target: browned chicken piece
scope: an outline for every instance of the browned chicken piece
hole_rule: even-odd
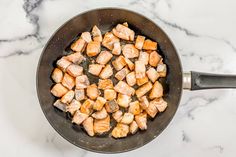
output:
[[[113,34],[121,39],[133,41],[134,39],[134,35],[135,35],[134,31],[129,28],[128,27],[121,24],[119,24],[114,28],[112,30]]]
[[[146,73],[148,77],[153,83],[159,78],[159,74],[158,73],[155,69],[151,67],[151,68],[148,69]]]
[[[95,64],[90,64],[89,67],[88,72],[96,76],[100,76],[99,75],[101,71],[104,66],[105,65]]]
[[[128,85],[130,86],[134,86],[136,83],[136,81],[135,72],[134,71],[130,72],[127,76],[126,74],[126,80]]]
[[[130,102],[131,102],[131,96],[126,95],[119,93],[118,95],[117,102],[119,106],[126,108],[128,107]]]
[[[136,39],[135,46],[137,49],[141,50],[143,46],[145,39],[145,37],[140,35],[138,35]]]
[[[116,92],[118,92],[122,94],[127,95],[129,96],[134,95],[135,91],[134,88],[130,87],[128,84],[123,81],[119,81],[114,88]]]
[[[117,100],[110,100],[112,101],[108,101],[105,105],[106,111],[109,113],[113,113],[119,110],[119,107],[116,101]]]
[[[52,73],[51,77],[55,83],[60,83],[62,81],[63,77],[63,73],[59,68],[55,68]]]
[[[80,110],[81,112],[86,114],[89,115],[92,113],[93,109],[93,107],[94,101],[89,99],[86,99],[81,106]]]
[[[152,84],[153,83],[149,82],[145,84],[140,87],[136,90],[136,95],[138,98],[144,95],[152,89]]]
[[[131,134],[135,134],[138,130],[139,127],[138,126],[136,122],[137,121],[133,121],[130,125],[129,130]]]
[[[112,117],[117,121],[115,122],[120,122],[122,118],[123,112],[120,110],[117,111],[113,113],[112,112]]]
[[[56,64],[57,64],[57,65],[61,70],[65,72],[67,67],[72,63],[69,61],[64,57],[62,57],[62,58],[58,60]]]
[[[146,71],[145,64],[141,61],[135,61],[135,72],[137,80],[139,78],[144,78],[146,75]]]
[[[93,85],[89,85],[86,90],[87,95],[90,99],[95,100],[99,95],[99,91],[96,84],[91,84]]]
[[[92,57],[98,55],[101,49],[101,47],[100,42],[94,41],[92,41],[88,43],[87,47],[86,52],[89,57]]]
[[[134,58],[139,56],[139,50],[135,48],[136,47],[132,44],[125,44],[127,45],[123,46],[122,51],[123,55],[127,58]]]
[[[108,32],[104,35],[104,37],[102,43],[102,45],[110,50],[112,50],[114,46],[114,43],[116,43],[120,41],[118,37],[117,39],[117,37],[112,34],[114,33]]]
[[[114,43],[113,47],[112,54],[116,55],[120,55],[121,53],[121,47],[120,42],[115,42],[117,43]]]
[[[166,77],[167,69],[166,64],[158,64],[157,67],[157,71],[160,77]]]
[[[124,22],[123,25],[127,27],[128,27],[128,23],[126,22]]]
[[[144,51],[140,51],[140,54],[138,60],[141,61],[146,65],[148,65],[149,61],[149,53],[148,53]]]
[[[149,64],[154,67],[156,67],[161,59],[161,57],[156,51],[152,51],[150,54],[149,59]]]
[[[92,117],[96,119],[102,119],[106,118],[108,114],[105,108],[101,108],[103,109],[100,111],[98,111],[92,114]]]
[[[145,40],[142,48],[145,50],[156,50],[157,48],[157,42],[152,41],[148,39],[146,40]]]
[[[85,90],[83,89],[75,89],[75,99],[79,101],[86,99],[85,98]]]
[[[76,77],[83,74],[83,67],[80,66],[75,64],[72,64],[68,66],[66,71],[67,71],[68,74],[74,77]]]
[[[84,120],[82,124],[83,124],[84,129],[85,129],[89,136],[94,136],[95,133],[94,132],[93,123],[94,121],[92,117],[88,117],[88,118]]]
[[[86,41],[84,39],[80,38],[74,42],[71,46],[71,49],[76,52],[83,52],[85,49],[86,45]]]
[[[98,63],[104,65],[108,63],[111,59],[113,55],[108,51],[101,51],[99,55],[97,56],[96,61]]]
[[[107,64],[102,70],[99,76],[99,77],[103,79],[107,79],[111,76],[113,75],[113,70],[110,64]]]
[[[125,58],[122,56],[120,56],[116,58],[112,63],[112,64],[117,71],[121,70],[126,64]]]
[[[84,56],[79,52],[75,52],[77,53],[73,53],[69,55],[65,56],[65,60],[66,58],[67,60],[76,64],[80,64],[82,61],[86,60]]]
[[[109,101],[112,100],[116,99],[117,95],[116,91],[112,89],[105,89],[104,92],[104,98]]]
[[[127,58],[125,58],[125,61],[129,69],[132,71],[134,70],[135,66],[133,62]]]
[[[141,130],[146,130],[147,128],[147,113],[145,112],[141,113],[140,114],[135,116],[135,120],[138,126]]]
[[[141,108],[139,102],[140,101],[133,101],[135,102],[131,102],[129,105],[129,110],[127,111],[133,114],[133,115],[137,115],[141,113]]]
[[[127,67],[124,67],[122,70],[118,71],[115,75],[116,78],[121,81],[122,80],[126,77],[126,75],[130,72]]]
[[[130,124],[134,119],[134,115],[131,113],[124,113],[124,114],[120,122],[124,124]]]
[[[150,93],[149,96],[150,99],[158,98],[163,96],[163,88],[161,84],[161,82],[160,84],[157,80],[154,84]]]
[[[109,79],[99,79],[98,84],[98,89],[104,89],[102,90],[108,89],[112,89],[113,87],[113,82]]]
[[[147,76],[145,74],[145,77],[141,78],[137,78],[137,80],[136,81],[138,86],[140,86],[148,82],[149,80]]]
[[[82,76],[77,76],[76,79],[76,89],[82,89],[87,88],[90,84],[88,77],[85,75],[80,75]]]
[[[155,103],[152,102],[154,101],[150,101],[148,108],[146,110],[147,114],[151,117],[154,118],[158,112],[157,107],[156,109]]]
[[[149,104],[149,102],[146,96],[143,96],[139,98],[141,108],[145,110],[146,109],[148,108]]]
[[[88,118],[89,115],[81,112],[78,110],[77,110],[74,115],[72,119],[72,123],[77,123],[75,124],[80,125],[84,120]]]
[[[61,84],[59,83],[56,84],[52,87],[51,92],[55,97],[61,97],[67,93],[68,91],[68,89]]]
[[[165,111],[165,110],[167,107],[167,102],[161,97],[162,98],[157,98],[152,101],[153,104],[155,105],[159,112],[161,112]]]
[[[62,85],[68,88],[68,89],[72,89],[75,85],[75,79],[71,76],[69,74],[65,73],[62,81]]]
[[[81,34],[81,38],[87,42],[88,43],[92,41],[90,32],[84,32]]]
[[[61,102],[68,104],[73,100],[74,96],[74,92],[75,91],[71,90],[69,91],[61,98]]]
[[[114,129],[112,131],[112,136],[115,138],[119,138],[126,137],[128,135],[129,131],[129,126],[125,124],[119,123],[118,123]]]
[[[72,115],[74,115],[76,111],[80,109],[81,105],[82,104],[78,101],[74,99],[73,99],[69,105],[67,106],[66,107],[66,112],[68,112]]]
[[[102,134],[109,131],[111,127],[110,126],[110,118],[109,114],[106,118],[102,119],[95,119],[94,122],[94,132],[98,134]]]
[[[92,30],[92,32],[93,40],[98,42],[102,42],[102,36],[101,32],[97,26],[95,25]]]
[[[60,110],[64,112],[66,112],[66,110],[67,104],[60,102],[62,101],[58,99],[58,100],[55,101],[53,105]]]
[[[97,99],[94,104],[93,107],[94,110],[100,111],[102,109],[106,102],[106,99],[102,97],[98,96],[100,97],[97,97]]]

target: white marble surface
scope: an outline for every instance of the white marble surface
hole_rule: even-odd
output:
[[[73,146],[57,134],[49,124],[40,109],[36,94],[35,83],[36,68],[41,51],[46,42],[55,30],[67,20],[77,14],[90,9],[109,6],[116,7],[127,8],[141,13],[152,19],[166,31],[174,43],[179,53],[182,61],[184,71],[194,70],[208,72],[236,74],[236,20],[235,16],[236,12],[236,0],[118,0],[114,1],[108,0],[17,0],[0,0],[0,90],[0,124],[1,128],[0,141],[0,156],[9,157],[17,156],[52,157],[71,157],[114,156],[88,152]],[[169,157],[174,156],[189,157],[210,156],[215,157],[222,156],[227,157],[236,155],[236,151],[235,147],[236,143],[236,90],[210,90],[206,91],[198,91],[194,92],[184,91],[181,103],[175,117],[165,131],[157,138],[150,143],[139,149],[130,152],[114,155],[115,156],[156,156]]]

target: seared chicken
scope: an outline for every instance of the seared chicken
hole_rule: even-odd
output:
[[[94,122],[94,132],[98,134],[102,134],[109,131],[111,127],[110,126],[110,118],[109,114],[106,118],[102,119],[95,119]]]
[[[84,39],[80,38],[74,42],[71,46],[71,49],[74,51],[79,52],[83,52],[85,49],[86,45],[86,41]]]
[[[145,110],[146,109],[148,108],[149,104],[149,102],[146,96],[143,96],[139,98],[141,108]]]
[[[116,43],[120,41],[118,37],[117,39],[117,37],[112,34],[114,33],[108,32],[104,35],[104,37],[102,43],[102,45],[110,50],[112,50],[114,46],[114,43]]]
[[[80,125],[84,120],[88,118],[89,115],[84,113],[82,113],[78,110],[77,110],[74,115],[72,119],[72,123],[77,123],[75,124]]]
[[[64,57],[62,57],[62,58],[58,60],[56,64],[57,64],[57,65],[61,70],[65,72],[67,67],[72,63],[69,61]]]
[[[136,48],[141,50],[143,46],[145,39],[145,37],[140,35],[138,35],[136,39],[135,46]]]
[[[156,67],[161,59],[161,56],[155,51],[154,51],[150,53],[149,60],[149,64],[154,67]]]
[[[112,117],[117,121],[115,122],[120,122],[122,118],[123,112],[120,110],[117,111],[113,113],[112,112]]]
[[[152,84],[153,83],[149,82],[145,84],[140,87],[136,90],[136,95],[138,98],[144,95],[152,89]]]
[[[102,109],[106,102],[106,99],[102,97],[99,96],[99,98],[98,96],[93,106],[93,109],[99,111]]]
[[[113,70],[110,64],[107,64],[102,70],[99,76],[99,77],[103,79],[107,79],[111,76],[113,75]]]
[[[73,100],[74,96],[74,92],[75,91],[71,90],[69,91],[61,98],[61,102],[68,104]]]
[[[59,68],[55,68],[52,73],[51,77],[55,83],[60,83],[62,81],[63,77],[63,73]]]
[[[133,72],[131,72],[127,75],[126,76],[126,80],[128,85],[130,86],[134,86],[136,83],[136,78],[134,70]]]
[[[75,79],[71,76],[69,74],[65,73],[62,81],[62,85],[68,88],[68,89],[72,89],[75,85]]]
[[[146,73],[148,77],[153,83],[159,78],[159,74],[158,73],[155,69],[151,67],[151,68],[148,69]]]
[[[79,64],[86,59],[85,58],[80,52],[76,52],[78,53],[73,53],[69,55],[68,55],[64,58],[67,59],[67,60],[76,64]]]
[[[59,83],[57,84],[56,84],[52,87],[51,92],[54,96],[59,97],[61,97],[68,92],[68,89],[61,84]]]
[[[66,107],[66,112],[68,112],[72,115],[74,115],[76,111],[80,109],[81,105],[82,104],[78,101],[74,99],[73,99],[69,105],[67,106]]]
[[[100,42],[94,41],[92,41],[88,43],[87,47],[86,52],[89,57],[91,57],[95,56],[100,52],[101,48]]]
[[[135,120],[138,126],[141,130],[146,130],[147,128],[147,115],[144,111],[143,113],[139,113],[141,114],[135,116]]]
[[[62,101],[58,99],[58,100],[55,101],[53,105],[60,110],[64,112],[66,112],[66,110],[67,104],[60,102]]]
[[[98,42],[102,42],[102,36],[101,32],[97,26],[95,25],[92,30],[92,32],[93,40]]]
[[[116,91],[122,94],[124,94],[130,96],[134,94],[135,92],[134,88],[131,87],[126,83],[122,81],[119,81],[114,88],[115,90]]]
[[[167,69],[166,64],[158,64],[157,67],[157,71],[160,77],[166,77]]]
[[[88,72],[96,76],[100,76],[99,75],[101,71],[104,66],[105,65],[95,64],[90,64],[89,67]]]
[[[76,79],[75,83],[76,81],[76,89],[83,89],[88,87],[90,83],[88,78],[87,75],[80,75],[82,76],[77,76]]]
[[[68,74],[74,77],[76,77],[83,74],[83,67],[80,66],[75,64],[72,64],[68,66],[66,71],[67,71]]]
[[[140,54],[138,60],[141,61],[146,65],[148,65],[149,61],[149,53],[148,53],[144,51],[140,51]]]
[[[155,105],[159,112],[163,112],[167,107],[167,102],[162,98],[157,98],[155,99],[151,102]]]
[[[137,79],[136,82],[137,80],[137,85],[140,86],[148,82],[149,80],[147,76],[145,74],[145,77],[141,78],[137,78]]]
[[[148,108],[146,110],[147,114],[153,118],[155,117],[158,112],[157,107],[156,109],[155,103],[152,102],[154,101],[150,101]]]
[[[140,106],[139,101],[133,101],[135,102],[131,102],[129,105],[129,110],[127,111],[133,114],[133,115],[137,115],[141,113],[141,109]]]
[[[126,108],[128,107],[130,102],[131,102],[131,96],[126,95],[119,93],[118,95],[117,102],[119,106]]]
[[[96,61],[98,63],[104,65],[108,63],[111,59],[113,55],[108,51],[101,51],[99,55],[97,56]]]
[[[135,67],[134,63],[130,60],[127,58],[125,58],[125,62],[127,65],[129,69],[133,71]]]
[[[134,121],[130,124],[129,129],[129,130],[131,134],[135,134],[138,130],[139,127],[138,126],[136,122],[137,121]]]
[[[116,58],[112,63],[112,64],[117,71],[121,70],[126,64],[125,58],[122,56],[120,56]]]
[[[95,132],[94,134],[93,121],[94,121],[92,117],[88,117],[88,118],[84,120],[82,124],[83,124],[84,129],[85,129],[89,136],[94,136]]]
[[[120,42],[115,42],[117,43],[114,43],[113,47],[112,54],[116,55],[120,55],[121,51],[121,47]]]
[[[87,95],[90,99],[94,100],[95,99],[99,96],[99,91],[96,84],[91,84],[93,85],[89,85],[86,90]]]
[[[139,50],[135,48],[136,47],[132,44],[126,44],[122,49],[122,51],[123,55],[127,58],[134,58],[139,56]]]
[[[129,126],[125,124],[119,123],[118,123],[114,129],[112,131],[112,136],[115,138],[119,138],[126,137],[128,135],[129,131]]]
[[[134,33],[135,35],[134,31],[127,27],[121,24],[119,24],[114,28],[112,30],[113,34],[118,37],[122,39],[127,40],[133,41],[134,39]]]
[[[104,79],[99,79],[98,84],[98,89],[104,89],[102,90],[108,89],[112,89],[113,87],[113,83],[110,79],[106,79],[102,80]]]
[[[92,117],[96,119],[102,119],[106,118],[108,114],[105,108],[101,108],[103,109],[100,111],[98,111],[92,114]]]
[[[146,40],[145,40],[142,48],[145,50],[156,50],[157,48],[157,42],[154,42],[148,39]]]
[[[85,98],[85,90],[83,89],[75,89],[75,99],[79,101],[86,99]]]
[[[115,90],[111,89],[105,89],[104,92],[104,98],[109,101],[112,100],[116,99],[117,94]]]
[[[87,42],[88,43],[92,41],[90,32],[84,32],[81,34],[81,38]]]
[[[116,101],[117,100],[110,100],[112,101],[108,101],[105,105],[106,110],[108,113],[112,113],[118,111],[119,109],[119,107]]]
[[[149,96],[150,99],[158,98],[163,96],[163,88],[161,84],[161,82],[160,84],[157,80],[154,84],[150,93]]]
[[[130,124],[134,119],[134,115],[131,113],[124,113],[124,114],[120,122],[124,124]]]
[[[86,114],[89,115],[92,113],[93,109],[93,107],[94,101],[89,99],[86,99],[81,106],[80,110],[81,112]]]
[[[126,75],[130,72],[127,67],[124,67],[122,70],[118,71],[115,75],[116,78],[121,81],[122,80],[126,77]]]
[[[141,61],[135,61],[135,70],[136,78],[144,78],[146,74],[145,75],[146,71],[145,64]]]

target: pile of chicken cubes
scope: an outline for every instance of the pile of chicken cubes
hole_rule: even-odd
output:
[[[69,112],[73,117],[71,122],[82,126],[89,136],[100,135],[109,132],[112,128],[111,135],[115,138],[120,138],[125,137],[129,134],[134,134],[139,130],[147,130],[147,117],[154,118],[158,112],[163,112],[167,107],[167,102],[162,98],[163,94],[163,88],[161,84],[158,80],[161,77],[166,77],[167,69],[162,58],[157,51],[157,43],[148,39],[141,35],[135,36],[135,32],[128,27],[128,23],[119,24],[109,32],[107,32],[103,35],[97,26],[93,27],[91,32],[83,32],[78,40],[75,41],[71,46],[73,53],[63,57],[57,61],[57,68],[54,69],[51,76],[55,84],[51,89],[51,93],[58,98],[53,105],[62,111]],[[89,62],[88,72],[97,77],[99,82],[91,84],[88,76],[84,74],[84,70],[80,63],[88,61],[86,58],[94,58],[94,62]],[[117,123],[113,129],[110,124],[112,117]],[[119,82],[115,84],[111,79],[112,75]],[[101,50],[102,46],[105,50]]]

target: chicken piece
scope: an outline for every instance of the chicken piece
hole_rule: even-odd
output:
[[[158,73],[155,69],[151,67],[151,68],[148,69],[146,73],[148,77],[153,83],[159,78],[159,74]]]
[[[59,83],[57,84],[56,84],[52,87],[51,92],[55,97],[61,97],[67,93],[68,91],[68,89],[61,84]]]
[[[125,58],[122,56],[120,56],[116,58],[112,63],[112,64],[117,71],[121,70],[126,64]]]
[[[157,67],[157,71],[160,77],[166,77],[167,69],[166,64],[158,64]]]
[[[77,110],[74,115],[72,119],[72,123],[77,123],[75,124],[80,125],[84,120],[88,118],[89,115],[81,112],[78,110]]]
[[[128,27],[128,23],[126,22],[124,22],[123,25],[127,27]]]
[[[85,49],[86,45],[86,41],[84,39],[80,38],[74,42],[71,46],[71,49],[76,52],[83,52]]]
[[[138,130],[139,127],[138,126],[136,122],[137,121],[134,121],[130,124],[129,129],[129,130],[131,134],[135,134]]]
[[[104,65],[108,63],[111,59],[113,55],[108,51],[101,51],[99,55],[97,56],[96,61],[98,63]]]
[[[135,67],[134,63],[130,60],[127,58],[125,58],[125,62],[130,70],[133,71]]]
[[[83,67],[80,66],[75,64],[72,64],[68,66],[66,71],[67,71],[68,74],[74,77],[76,77],[83,74]]]
[[[154,67],[156,67],[161,59],[161,56],[155,51],[154,51],[150,53],[149,60],[149,64]]]
[[[134,31],[129,28],[128,27],[121,24],[119,24],[114,28],[112,30],[113,34],[121,39],[133,41],[134,39],[134,35],[135,35]]]
[[[161,112],[165,111],[165,110],[167,107],[167,102],[161,97],[162,98],[157,98],[152,101],[151,102],[155,105],[159,112]]]
[[[136,83],[136,78],[134,70],[133,72],[131,72],[127,75],[126,76],[126,80],[128,85],[130,86],[134,86]]]
[[[114,88],[116,92],[118,92],[122,94],[128,95],[129,96],[134,95],[135,91],[134,88],[131,87],[126,83],[122,81],[119,81]]]
[[[119,106],[126,108],[128,107],[130,102],[131,102],[131,96],[126,95],[122,94],[119,93],[118,95],[117,102]]]
[[[163,96],[163,88],[161,84],[161,82],[160,84],[157,80],[154,84],[150,93],[149,96],[150,99],[158,98]]]
[[[86,52],[89,57],[91,57],[95,56],[100,52],[101,48],[100,42],[94,41],[92,41],[88,43],[87,47]]]
[[[94,110],[100,111],[102,109],[106,102],[106,99],[102,97],[98,96],[100,97],[97,97],[97,99],[94,104],[93,107]]]
[[[65,73],[62,81],[62,85],[68,88],[68,89],[72,89],[75,85],[75,79],[71,76],[69,74]]]
[[[75,89],[75,99],[79,101],[86,99],[85,98],[85,90],[83,89]]]
[[[134,58],[139,56],[139,50],[135,48],[136,47],[132,44],[125,44],[127,45],[123,46],[122,51],[123,55],[127,58]]]
[[[112,117],[117,121],[115,122],[120,122],[122,118],[123,112],[120,110],[117,111],[113,113],[112,112]]]
[[[104,98],[109,101],[112,100],[116,99],[117,95],[116,91],[112,89],[105,89],[104,92]]]
[[[120,42],[115,42],[117,43],[114,43],[113,47],[112,54],[116,55],[120,55],[121,53],[121,47]]]
[[[102,36],[101,32],[97,26],[95,25],[92,30],[92,32],[93,40],[98,42],[102,42]]]
[[[60,83],[62,81],[63,77],[63,73],[59,68],[55,68],[52,73],[51,77],[55,83]]]
[[[102,119],[95,119],[94,122],[94,132],[98,134],[102,134],[109,131],[111,127],[110,126],[110,118],[109,114],[106,118]]]
[[[150,101],[148,108],[146,110],[147,114],[153,118],[155,117],[158,112],[158,111],[155,105],[154,101]]]
[[[129,105],[129,109],[128,112],[134,114],[132,115],[137,115],[141,113],[141,108],[139,102],[140,101],[133,101],[135,102],[131,102]]]
[[[134,119],[134,115],[131,113],[124,113],[124,114],[120,122],[124,124],[130,124]]]
[[[86,90],[87,95],[90,99],[94,100],[95,99],[99,96],[99,91],[96,84],[91,84],[93,85],[88,86]]]
[[[146,130],[147,128],[147,116],[146,112],[142,112],[144,113],[140,113],[140,114],[135,116],[135,120],[138,126],[141,130]]]
[[[79,64],[83,61],[87,59],[79,52],[75,52],[77,53],[73,53],[69,55],[65,56],[65,60],[66,59],[69,61],[74,63],[75,64]]]
[[[112,136],[115,138],[119,138],[126,137],[128,135],[129,131],[129,126],[125,124],[118,123],[114,129],[112,131]]]
[[[106,118],[108,114],[105,108],[101,108],[103,109],[100,111],[98,111],[92,114],[92,117],[96,119],[102,119]]]
[[[112,34],[114,33],[108,32],[104,35],[104,37],[102,43],[102,45],[110,50],[112,50],[114,46],[114,43],[116,43],[120,41],[118,37],[117,39],[117,37]]]
[[[90,84],[89,80],[87,76],[88,75],[80,75],[82,76],[77,76],[76,79],[75,83],[76,81],[76,89],[82,89],[87,88]]]
[[[99,76],[99,77],[103,79],[107,79],[111,76],[113,75],[113,70],[110,64],[107,64],[102,70]]]
[[[126,77],[126,75],[130,72],[127,67],[124,67],[122,70],[118,71],[115,75],[116,78],[121,81],[122,80]]]
[[[94,132],[93,123],[94,121],[92,117],[88,117],[88,118],[84,120],[82,124],[84,128],[88,134],[90,136],[94,136],[95,133]]]
[[[58,99],[58,100],[55,101],[53,105],[54,106],[60,110],[64,112],[66,112],[66,110],[67,104],[60,102],[62,101]]]
[[[137,49],[141,50],[143,46],[145,39],[145,37],[140,35],[138,35],[136,39],[135,46]]]
[[[86,99],[81,106],[80,110],[81,112],[82,113],[86,113],[84,114],[90,115],[92,112],[93,111],[93,107],[94,101],[89,99]]]
[[[149,102],[146,96],[143,96],[139,98],[141,108],[145,110],[146,109],[148,108],[149,104]]]
[[[112,89],[113,87],[113,83],[110,79],[106,79],[102,80],[104,79],[99,79],[98,84],[98,89],[102,89],[103,90],[108,89]]]
[[[62,57],[62,58],[58,60],[56,64],[57,64],[57,65],[61,70],[65,72],[67,67],[72,63],[69,61],[64,57]]]
[[[146,74],[145,75],[146,71],[145,64],[141,61],[135,61],[135,72],[137,80],[139,78],[144,78]]]
[[[149,82],[145,84],[140,87],[136,90],[136,95],[138,98],[144,95],[152,89],[152,84],[153,83]]]
[[[74,94],[75,94],[73,90],[68,91],[61,99],[61,102],[68,104],[73,100],[74,96]]]
[[[108,113],[112,113],[118,111],[119,109],[119,107],[116,101],[117,100],[110,100],[112,101],[108,101],[105,105],[106,110]]]
[[[81,105],[82,104],[78,101],[74,99],[73,99],[69,105],[67,106],[66,107],[66,112],[68,112],[72,115],[74,115],[76,111],[80,109]]]
[[[95,64],[90,64],[89,67],[88,72],[96,76],[100,76],[99,75],[101,71],[104,66],[105,65]]]
[[[148,53],[144,51],[140,51],[140,54],[138,60],[141,61],[146,65],[148,65],[149,61],[149,53]]]
[[[157,42],[154,42],[148,39],[146,40],[145,40],[142,48],[145,50],[157,50]]]
[[[140,86],[148,82],[149,80],[147,76],[145,74],[145,77],[141,78],[137,78],[136,81],[138,86]]]
[[[81,34],[81,38],[87,42],[88,43],[92,41],[90,32],[84,32]]]

